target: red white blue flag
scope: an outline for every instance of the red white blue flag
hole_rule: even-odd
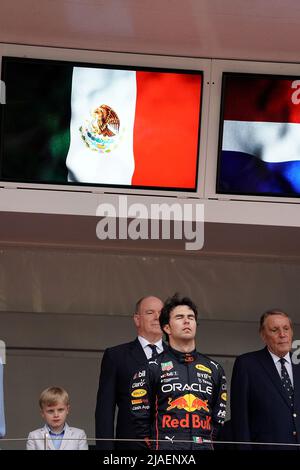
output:
[[[286,77],[228,74],[225,78],[223,90],[224,94],[223,111],[223,130],[219,168],[218,189],[222,192],[229,192],[244,194],[269,194],[291,196],[300,195],[300,81],[296,78]]]

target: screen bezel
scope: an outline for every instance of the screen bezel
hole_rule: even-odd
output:
[[[204,180],[206,149],[206,143],[208,119],[209,91],[210,60],[189,58],[174,57],[134,54],[114,53],[43,47],[0,44],[0,57],[5,56],[18,58],[52,60],[60,62],[71,62],[75,64],[110,67],[118,66],[129,69],[151,69],[157,71],[194,71],[202,74],[202,86],[199,121],[200,127],[200,134],[198,142],[198,152],[195,189],[167,188],[156,188],[116,185],[99,185],[85,183],[81,184],[55,184],[13,181],[0,180],[0,186],[7,187],[30,188],[50,190],[79,191],[84,192],[133,194],[186,197],[198,198],[204,196]]]

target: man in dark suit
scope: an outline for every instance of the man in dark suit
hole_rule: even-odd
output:
[[[136,327],[138,336],[134,341],[106,349],[102,360],[95,416],[96,422],[96,438],[101,438],[106,440],[96,442],[96,448],[103,450],[133,450],[139,448],[139,443],[129,440],[135,437],[130,409],[131,404],[129,390],[131,381],[135,373],[150,359],[163,351],[162,332],[159,322],[159,316],[164,303],[157,297],[149,296],[141,299],[137,302],[133,319]],[[129,441],[111,441],[114,437],[118,439],[128,439]],[[115,416],[116,406],[118,410],[115,432]]]
[[[231,385],[231,420],[233,437],[236,442],[250,442],[300,444],[300,365],[293,363],[290,355],[293,333],[291,321],[287,314],[279,310],[272,310],[264,313],[260,321],[260,335],[267,347],[261,350],[244,354],[236,359],[234,366]],[[287,449],[300,450],[300,446],[292,446],[266,445],[262,446],[246,444],[237,446],[241,449]]]

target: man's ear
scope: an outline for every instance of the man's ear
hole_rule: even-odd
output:
[[[263,342],[266,344],[265,337],[265,333],[263,328],[260,332],[260,336]]]
[[[170,335],[171,330],[169,324],[165,324],[167,325],[163,325],[165,326],[162,328],[165,334],[166,333],[168,335]]]
[[[136,327],[138,328],[140,324],[140,320],[139,315],[140,314],[136,313],[133,315],[133,319]]]

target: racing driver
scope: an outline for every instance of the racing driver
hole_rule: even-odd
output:
[[[161,328],[165,333],[169,343],[168,348],[155,358],[150,360],[147,367],[138,371],[132,380],[130,392],[131,407],[137,439],[143,440],[148,448],[155,450],[191,450],[214,449],[211,441],[215,440],[218,430],[224,423],[226,411],[226,379],[222,366],[208,357],[196,351],[195,346],[195,340],[198,314],[196,305],[187,297],[181,298],[176,294],[165,302],[159,318]]]

